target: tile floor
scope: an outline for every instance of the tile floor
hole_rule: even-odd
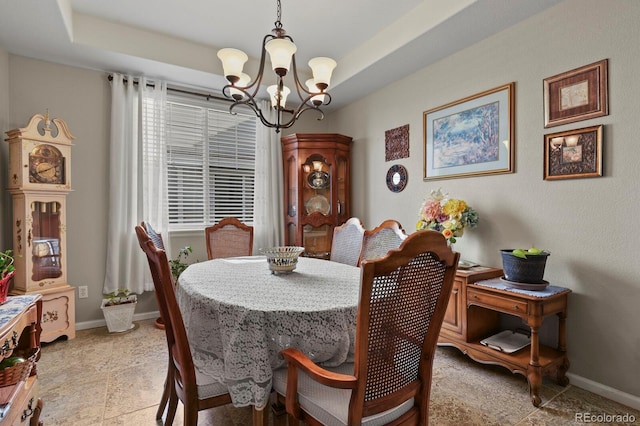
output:
[[[155,328],[153,320],[139,321],[132,331],[122,334],[108,334],[106,327],[79,331],[75,339],[68,341],[63,340],[44,345],[38,368],[44,407],[41,418],[46,426],[75,426],[156,425],[155,414],[162,391],[166,368],[166,346],[163,331]],[[545,380],[542,392],[543,405],[537,409],[529,402],[527,381],[521,376],[512,374],[502,367],[477,364],[461,354],[457,349],[445,347],[438,350],[434,365],[430,420],[430,425],[549,425],[555,426],[580,424],[575,415],[582,413],[597,415],[635,415],[635,423],[612,423],[640,425],[640,412],[606,399],[574,386],[561,387]],[[251,408],[237,408],[226,406],[200,412],[198,425],[217,426],[251,426]],[[182,409],[180,404],[174,425],[182,425]]]

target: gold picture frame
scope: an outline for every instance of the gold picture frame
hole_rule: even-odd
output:
[[[544,170],[544,180],[551,180],[596,177],[602,176],[602,147],[603,125],[598,125],[580,129],[561,132],[545,135],[544,148],[545,165]]]
[[[588,65],[544,79],[544,127],[546,128],[608,115],[608,58]]]
[[[424,112],[423,117],[424,139],[423,180],[431,180],[477,176],[514,172],[515,98],[515,82],[506,84]]]

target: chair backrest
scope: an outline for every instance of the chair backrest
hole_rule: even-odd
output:
[[[350,404],[349,424],[360,424],[353,419],[372,415],[399,405],[414,397],[413,408],[403,418],[417,416],[418,420],[410,424],[427,424],[433,359],[438,337],[450,295],[460,254],[452,251],[441,233],[429,230],[417,232],[409,236],[398,249],[391,251],[388,256],[380,259],[363,261],[360,299],[357,317],[356,346],[354,373],[358,380],[358,385],[352,393]]]
[[[407,237],[407,235],[398,221],[390,219],[384,221],[376,228],[369,230],[365,230],[363,237],[362,248],[359,258],[359,263],[365,260],[370,260],[379,258],[385,256],[390,249],[398,248]]]
[[[150,224],[143,221],[140,226],[144,229],[156,248],[161,249],[166,251],[166,249],[161,233],[157,233]]]
[[[330,260],[341,263],[350,265],[357,266],[362,246],[363,238],[365,230],[359,218],[352,217],[343,224],[334,228],[332,243],[331,247]]]
[[[248,256],[252,255],[253,247],[253,227],[243,223],[236,218],[231,217],[222,219],[219,223],[205,228],[205,235],[208,259],[241,256]]]
[[[176,391],[185,405],[188,400],[197,407],[198,397],[195,369],[183,320],[175,294],[171,271],[165,251],[156,247],[142,226],[136,226],[136,232],[140,246],[147,256],[161,316],[164,323],[170,358],[173,364],[176,381]]]

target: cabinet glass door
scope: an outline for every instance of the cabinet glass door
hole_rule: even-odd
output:
[[[308,215],[319,213],[326,216],[331,214],[331,172],[330,167],[321,155],[314,154],[308,158],[302,167],[302,183],[304,187],[303,198],[305,213]]]
[[[340,155],[337,159],[336,175],[337,205],[337,212],[338,216],[344,216],[348,210],[347,207],[347,159]]]
[[[331,251],[331,242],[333,230],[332,226],[328,225],[324,225],[317,227],[308,224],[303,227],[303,244],[305,248],[304,255],[308,257],[314,257],[328,259]]]
[[[62,275],[61,256],[61,203],[54,201],[45,202],[35,201],[30,204],[32,220],[32,248],[31,253],[33,265],[30,278],[34,281],[40,281],[46,279],[57,278]]]

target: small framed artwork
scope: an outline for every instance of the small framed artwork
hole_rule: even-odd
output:
[[[390,161],[409,157],[409,124],[385,131],[385,161]]]
[[[608,79],[607,75],[608,59],[588,65],[544,79],[544,110],[545,128],[556,126],[597,117],[608,115]]]
[[[424,180],[455,178],[513,172],[515,83],[513,82],[427,111],[423,113],[424,135]]]
[[[405,189],[408,179],[408,175],[407,170],[404,166],[396,164],[390,167],[387,173],[386,180],[387,185],[389,189],[393,192],[400,192]]]
[[[544,170],[544,180],[550,180],[595,177],[602,176],[602,143],[603,125],[590,127],[545,135],[544,148],[545,165]]]

